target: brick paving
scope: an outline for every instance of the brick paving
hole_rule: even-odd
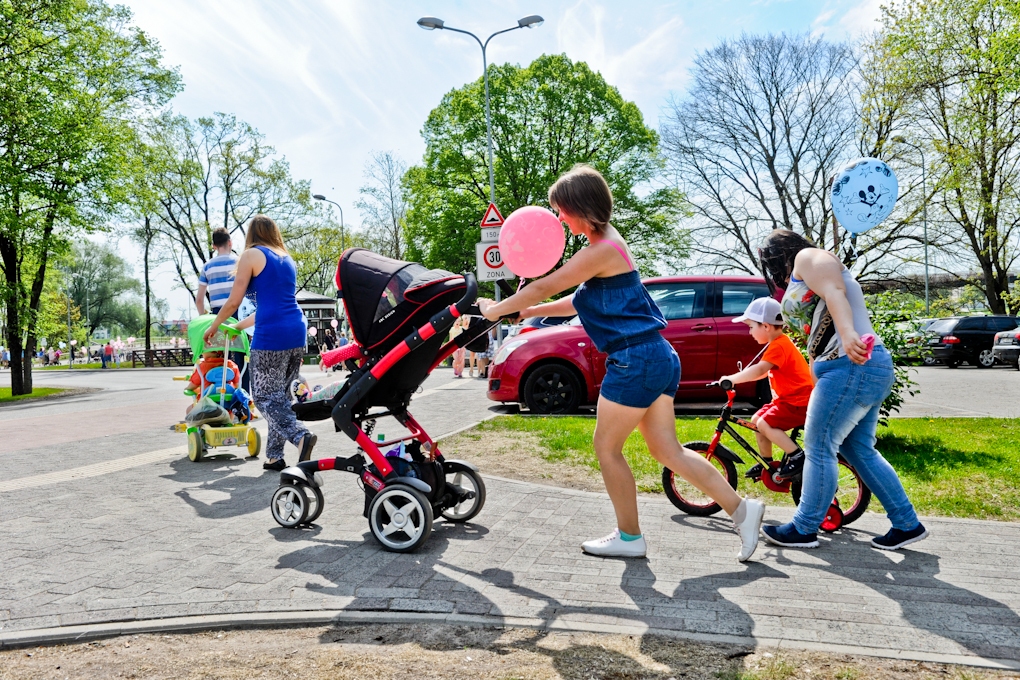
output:
[[[647,560],[598,559],[581,554],[578,543],[613,528],[612,506],[604,495],[489,478],[487,506],[471,525],[437,522],[432,537],[417,554],[399,555],[381,551],[362,516],[362,496],[352,475],[329,472],[324,490],[327,504],[317,527],[289,531],[274,524],[267,506],[279,475],[262,472],[259,462],[225,459],[195,464],[182,457],[142,464],[96,477],[0,493],[0,636],[32,629],[195,615],[308,611],[418,612],[515,618],[538,623],[586,627],[630,625],[720,640],[781,640],[793,645],[829,644],[869,648],[881,654],[937,654],[1020,662],[1020,524],[928,519],[933,536],[912,549],[890,554],[869,548],[868,538],[888,528],[883,516],[870,514],[814,551],[778,550],[762,545],[750,564],[736,562],[737,540],[725,519],[684,516],[663,499],[642,496],[641,511],[650,552]],[[464,395],[438,389],[422,399],[422,421],[439,433],[456,419],[434,429],[426,414],[465,404]],[[786,521],[791,511],[769,508],[766,521]],[[52,456],[60,451],[28,449],[15,454],[19,461],[29,454]],[[457,388],[481,393],[480,381]],[[320,428],[320,436],[339,440],[342,436]],[[457,417],[478,417],[462,405]]]

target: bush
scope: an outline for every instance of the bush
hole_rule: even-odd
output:
[[[924,311],[923,303],[912,295],[890,291],[867,297],[867,306],[871,315],[872,325],[889,353],[894,357],[895,380],[891,392],[882,405],[880,421],[882,425],[887,425],[888,417],[900,409],[906,395],[913,396],[918,394],[917,383],[910,378],[911,367],[895,361],[896,356],[905,356],[912,348],[908,341],[908,335],[919,330],[919,319],[923,317]]]

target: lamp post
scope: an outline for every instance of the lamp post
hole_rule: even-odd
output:
[[[498,35],[522,28],[532,28],[542,25],[544,18],[538,15],[530,15],[518,20],[517,26],[498,31],[490,35],[484,42],[477,36],[471,32],[446,26],[443,20],[433,17],[423,17],[417,21],[418,26],[426,30],[442,29],[464,34],[474,38],[481,48],[483,59],[483,72],[488,153],[488,166],[490,197],[490,203],[495,204],[493,153],[490,105],[489,84],[487,72],[487,47],[492,38]],[[497,324],[497,344],[502,342],[502,326]],[[498,303],[501,298],[499,285],[495,285],[495,299]]]
[[[924,250],[925,274],[925,301],[926,315],[930,315],[929,270],[928,234],[926,177],[926,164],[923,150],[920,146],[910,142],[902,135],[895,135],[891,139],[894,143],[903,144],[911,147],[918,151],[921,157],[922,167],[922,198]]]
[[[471,32],[446,26],[443,20],[433,17],[423,17],[417,21],[418,25],[426,30],[442,29],[464,34],[474,38],[481,48],[483,59],[483,71],[488,152],[488,165],[490,196],[490,202],[495,203],[493,157],[489,87],[487,72],[487,46],[493,37],[500,34],[523,28],[534,28],[544,23],[544,19],[538,15],[531,15],[518,20],[517,26],[495,32],[488,37],[484,42],[477,36]]]
[[[316,194],[312,196],[316,200],[327,202],[337,207],[340,212],[341,224],[341,228],[342,250],[345,250],[345,231],[343,213],[342,207],[337,203],[328,199],[323,194]]]

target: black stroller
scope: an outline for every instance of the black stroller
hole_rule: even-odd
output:
[[[475,466],[461,460],[446,460],[430,437],[407,410],[411,397],[432,370],[459,348],[491,329],[496,322],[485,324],[470,335],[466,332],[443,344],[456,318],[467,313],[476,313],[477,284],[472,274],[462,276],[380,256],[364,249],[348,249],[339,260],[335,281],[354,337],[353,343],[322,355],[327,367],[342,362],[352,372],[346,383],[332,400],[293,404],[299,420],[321,420],[332,417],[336,426],[358,444],[359,452],[350,457],[303,461],[281,472],[281,484],[271,499],[272,516],[281,526],[292,528],[314,522],[323,510],[322,470],[340,470],[359,475],[365,492],[364,512],[373,536],[389,551],[408,552],[417,549],[430,535],[434,517],[439,515],[451,522],[467,522],[479,513],[485,503],[485,486]],[[407,429],[408,435],[379,443],[370,438],[377,418],[391,415]],[[383,453],[388,447],[397,447],[404,457]]]

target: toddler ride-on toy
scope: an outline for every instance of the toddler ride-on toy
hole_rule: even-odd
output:
[[[411,263],[389,259],[362,249],[348,249],[341,258],[335,281],[343,301],[355,342],[322,355],[327,368],[342,362],[352,373],[333,399],[293,404],[292,408],[300,420],[333,420],[336,427],[359,445],[353,456],[303,461],[281,472],[281,485],[272,496],[270,507],[276,523],[292,529],[315,521],[323,510],[322,471],[335,470],[357,474],[365,495],[363,512],[374,538],[389,552],[411,552],[427,541],[437,515],[452,523],[468,522],[480,512],[485,502],[485,484],[472,463],[445,459],[433,440],[408,411],[409,401],[426,377],[455,350],[487,332],[496,322],[481,324],[474,333],[463,332],[447,344],[445,340],[456,318],[466,313],[476,314],[477,283],[471,274],[461,276]],[[407,429],[408,435],[374,443],[370,436],[377,418],[391,416]]]
[[[209,367],[203,365],[202,353],[206,351],[203,336],[215,317],[210,314],[197,317],[189,324],[188,335],[195,360],[196,372],[201,379],[198,391],[187,388],[184,393],[195,398],[195,404],[185,420],[171,427],[175,431],[187,433],[189,459],[196,462],[202,460],[210,448],[227,447],[245,447],[249,457],[257,457],[261,449],[261,435],[251,424],[253,418],[251,398],[244,389],[233,387],[230,383],[240,378],[228,364],[230,351],[241,352],[247,356],[250,351],[247,334],[223,325],[209,346],[223,339],[223,360],[220,365]],[[173,378],[177,380],[190,380],[187,376]],[[240,342],[231,339],[239,336]]]

